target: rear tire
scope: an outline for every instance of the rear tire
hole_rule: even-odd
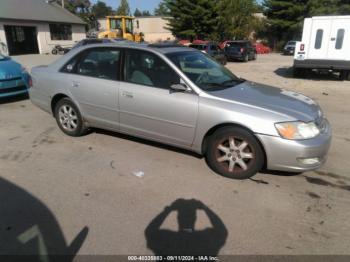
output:
[[[345,81],[345,80],[349,80],[350,71],[344,70],[340,72],[340,80]]]
[[[305,77],[306,72],[305,69],[301,68],[295,68],[294,66],[293,71],[293,77],[296,78],[301,78]]]
[[[246,54],[243,59],[243,62],[248,62],[249,61],[249,57],[248,54]]]
[[[54,55],[57,55],[58,52],[57,49],[53,49],[51,53]]]
[[[257,60],[257,53],[254,53],[253,58],[253,60]]]
[[[226,127],[218,130],[209,138],[206,154],[206,160],[211,169],[217,173],[226,177],[234,179],[247,179],[253,176],[262,169],[265,161],[264,152],[256,138],[248,131],[242,128],[236,127]]]
[[[65,134],[70,136],[77,137],[82,136],[86,134],[88,129],[84,124],[84,122],[80,112],[76,105],[72,101],[71,99],[67,98],[62,98],[55,106],[55,116],[57,123],[59,127]]]

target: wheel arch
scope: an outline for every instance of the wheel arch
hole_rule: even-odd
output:
[[[52,99],[51,100],[51,110],[53,117],[55,114],[55,109],[56,105],[61,99],[66,98],[71,98],[65,94],[61,93],[58,94],[54,95]]]
[[[252,130],[245,126],[237,123],[227,122],[229,123],[224,123],[218,124],[213,127],[206,132],[202,141],[201,150],[202,155],[206,155],[205,154],[207,148],[208,142],[211,136],[218,130],[222,128],[228,127],[232,127],[241,128],[249,132],[256,140],[259,144],[263,152],[264,156],[264,165],[263,169],[266,169],[267,163],[267,156],[265,148],[262,142],[259,138],[259,137],[255,135],[255,134]]]

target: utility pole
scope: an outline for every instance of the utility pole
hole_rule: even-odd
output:
[[[65,6],[65,2],[66,1],[62,0],[62,7],[64,10]]]

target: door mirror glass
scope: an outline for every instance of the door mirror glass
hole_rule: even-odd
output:
[[[170,85],[172,86],[170,87],[172,91],[179,92],[184,92],[189,91],[189,89],[185,84],[181,83],[177,84]]]

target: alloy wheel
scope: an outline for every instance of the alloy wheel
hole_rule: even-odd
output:
[[[77,114],[74,109],[70,105],[64,104],[59,109],[59,120],[62,127],[64,129],[71,132],[76,130],[76,129],[78,126],[78,118]]]
[[[216,160],[223,169],[231,173],[236,174],[244,172],[248,170],[253,164],[255,160],[255,153],[253,147],[245,140],[238,137],[230,136],[223,139],[217,144],[215,152],[215,156]]]

